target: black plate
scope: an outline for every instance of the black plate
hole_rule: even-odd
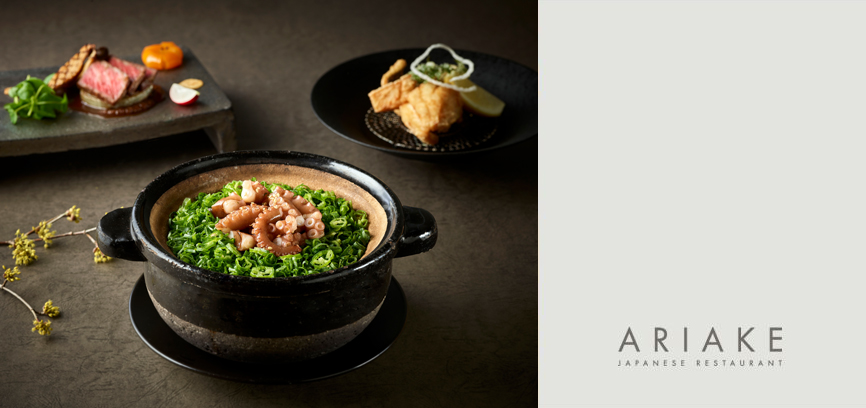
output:
[[[224,359],[205,352],[189,344],[175,333],[160,317],[149,296],[142,276],[136,283],[129,300],[130,316],[134,328],[143,341],[160,356],[180,366],[202,374],[228,380],[253,383],[271,383],[288,384],[308,382],[330,378],[356,369],[375,359],[388,349],[400,333],[407,315],[407,306],[404,293],[396,279],[392,277],[385,300],[376,316],[366,329],[348,344],[327,355],[298,363],[284,364],[265,364],[245,363]]]
[[[381,139],[368,128],[365,122],[365,116],[371,105],[367,93],[379,87],[380,78],[397,59],[402,58],[410,63],[425,51],[424,49],[403,49],[371,54],[348,61],[333,68],[322,76],[313,87],[311,98],[312,107],[321,122],[338,135],[364,146],[395,154],[418,158],[430,158],[478,153],[508,146],[538,136],[538,75],[536,71],[515,62],[486,54],[461,50],[455,51],[460,55],[473,61],[476,69],[470,79],[475,83],[504,101],[506,107],[501,117],[497,118],[496,130],[492,137],[477,146],[451,151],[420,151],[395,146]],[[442,50],[433,50],[430,59],[439,62],[452,61],[451,55]]]

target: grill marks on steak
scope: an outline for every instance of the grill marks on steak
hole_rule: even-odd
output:
[[[93,61],[78,81],[77,85],[81,89],[90,93],[111,104],[114,104],[124,96],[125,96],[130,84],[130,78],[121,70],[104,61]]]
[[[113,66],[119,69],[126,74],[130,81],[128,89],[130,94],[134,93],[138,90],[139,86],[144,80],[146,76],[146,67],[142,65],[122,60],[113,56],[107,61]]]

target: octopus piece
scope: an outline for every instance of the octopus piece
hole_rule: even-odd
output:
[[[244,202],[249,203],[264,203],[266,196],[268,192],[264,186],[258,182],[254,182],[250,180],[245,180],[242,184],[242,189],[241,196]]]
[[[287,216],[285,219],[277,221],[273,224],[274,228],[274,232],[278,235],[284,235],[293,233],[297,230],[298,226],[295,219]]]
[[[277,206],[282,208],[286,211],[288,211],[290,215],[295,216],[301,215],[300,211],[293,205],[288,201],[295,195],[290,191],[286,190],[276,185],[273,192],[268,196],[270,206]]]
[[[304,223],[304,218],[302,212],[290,201],[294,197],[294,193],[277,186],[269,198],[271,206],[279,206],[288,212],[288,215],[295,218],[295,223],[298,228],[302,227]]]
[[[321,220],[323,215],[321,213],[316,207],[301,196],[294,196],[289,201],[302,213],[304,220],[303,224],[307,231],[307,238],[312,239],[320,238],[324,235],[325,225]]]
[[[299,243],[294,240],[294,234],[277,236],[273,241],[268,235],[268,225],[284,219],[287,214],[281,207],[268,207],[258,215],[252,225],[252,234],[256,241],[258,247],[265,249],[278,256],[301,253],[301,248]]]
[[[224,210],[226,214],[229,214],[237,210],[246,205],[246,203],[242,200],[227,200],[223,205]]]
[[[234,230],[240,230],[249,227],[267,207],[254,204],[241,207],[237,210],[229,214],[224,218],[217,222],[216,229],[228,233]]]
[[[302,245],[305,239],[303,234],[299,233],[295,233],[293,234],[288,234],[276,237],[273,242],[279,246],[298,246],[298,249]]]
[[[322,220],[322,214],[312,203],[288,190],[275,185],[270,195],[261,183],[245,180],[241,195],[233,193],[213,204],[210,211],[220,219],[215,228],[232,236],[239,251],[245,251],[255,247],[262,248],[278,256],[301,253],[301,245],[306,245],[306,240],[324,237],[325,226]],[[240,231],[251,229],[251,234]]]
[[[324,234],[324,229],[309,229],[306,233],[306,238],[309,239],[315,239],[320,238],[325,235]],[[323,224],[320,221],[319,224]]]
[[[214,216],[221,219],[225,217],[230,213],[235,211],[246,204],[240,196],[233,192],[232,194],[219,200],[211,206],[211,211]]]
[[[237,231],[231,231],[231,234],[235,242],[235,245],[238,250],[242,252],[252,248],[256,246],[256,242],[255,238],[251,235],[243,232]]]
[[[285,219],[276,221],[276,222],[267,224],[266,231],[269,238],[273,240],[277,237],[284,235],[290,236],[297,231],[297,225],[294,218],[287,215]]]
[[[289,202],[297,208],[304,217],[305,219],[314,214],[318,213],[317,219],[321,219],[321,212],[311,203],[299,195],[294,195],[296,196],[291,197]]]

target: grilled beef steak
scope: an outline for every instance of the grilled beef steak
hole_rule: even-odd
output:
[[[107,61],[113,66],[124,72],[130,80],[130,84],[128,89],[129,93],[134,93],[138,90],[139,86],[145,78],[146,68],[145,66],[120,59],[113,56]]]
[[[93,61],[82,75],[77,84],[82,91],[88,92],[112,105],[122,98],[126,94],[130,84],[130,79],[124,72],[105,61]]]
[[[144,79],[139,86],[135,91],[130,93],[138,93],[146,89],[152,85],[156,76],[158,71],[156,69],[145,67],[146,70],[144,75]]]

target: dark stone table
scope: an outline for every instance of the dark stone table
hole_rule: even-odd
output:
[[[400,406],[537,406],[538,264],[537,139],[485,155],[442,162],[415,161],[364,148],[333,134],[317,120],[308,100],[315,80],[332,66],[358,56],[389,49],[423,47],[436,42],[511,59],[537,70],[537,5],[533,2],[351,2],[233,3],[156,1],[143,5],[98,1],[83,6],[70,3],[37,6],[5,2],[0,34],[0,71],[57,65],[69,58],[81,45],[90,42],[105,45],[118,55],[134,55],[146,45],[169,39],[192,49],[233,103],[238,149],[288,149],[330,156],[365,169],[390,186],[405,204],[425,208],[436,216],[440,231],[438,246],[426,254],[394,260],[394,274],[407,294],[408,316],[403,331],[393,346],[376,360],[355,371],[324,381],[295,385],[251,385],[215,379],[180,368],[158,356],[139,339],[130,322],[126,302],[145,265],[118,260],[95,265],[89,240],[80,236],[58,239],[50,249],[37,246],[38,262],[22,268],[22,279],[8,286],[39,308],[49,298],[62,308],[62,316],[53,320],[53,334],[47,338],[31,332],[32,317],[24,306],[7,293],[0,293],[0,406]],[[81,207],[82,223],[55,222],[58,233],[92,227],[105,212],[130,204],[149,181],[178,163],[217,152],[203,130],[144,141],[79,151],[2,158],[0,181],[0,240],[11,239],[18,228],[26,230],[74,205]],[[0,248],[0,264],[12,265],[11,250]]]

